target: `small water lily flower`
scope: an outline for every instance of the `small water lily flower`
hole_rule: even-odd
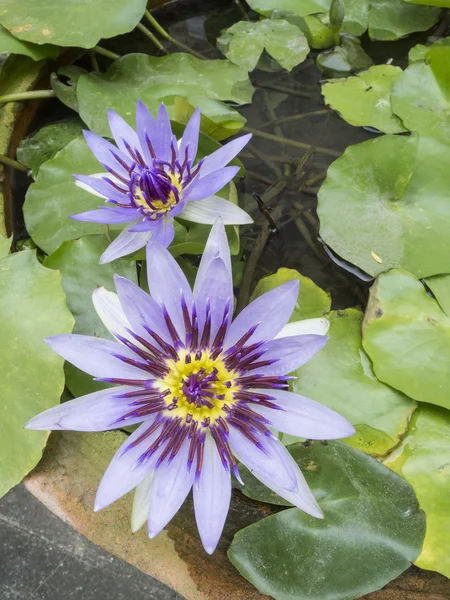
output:
[[[174,238],[173,217],[179,217],[189,221],[212,225],[219,215],[225,224],[235,225],[252,223],[250,216],[236,205],[216,195],[239,171],[238,166],[226,166],[248,142],[252,135],[244,135],[230,142],[196,163],[200,126],[200,110],[196,109],[189,121],[180,141],[173,135],[170,120],[165,106],[161,103],[156,120],[142,102],[138,100],[136,112],[136,132],[113,110],[108,111],[109,124],[116,146],[92,132],[84,131],[85,140],[95,156],[107,172],[89,176],[74,175],[78,185],[91,193],[104,199],[107,204],[97,209],[72,216],[76,220],[110,224],[130,223],[112,243],[101,257],[100,263],[105,263],[138,250],[147,244],[150,239],[168,247]]]
[[[326,344],[327,320],[321,319],[287,324],[298,298],[298,280],[291,281],[258,297],[232,321],[233,293],[230,253],[223,223],[219,221],[213,227],[201,261],[193,291],[179,266],[164,246],[152,240],[147,246],[149,295],[129,280],[115,276],[117,295],[102,288],[95,290],[93,297],[96,310],[116,341],[80,335],[60,335],[47,340],[50,346],[69,362],[100,380],[117,386],[81,397],[45,411],[27,423],[28,429],[53,430],[103,431],[141,423],[117,451],[102,479],[95,500],[95,510],[101,510],[137,486],[131,526],[136,531],[148,518],[148,533],[151,539],[162,530],[177,512],[192,488],[198,530],[205,550],[212,554],[220,538],[230,503],[232,473],[239,479],[238,459],[269,488],[307,513],[319,518],[324,517],[296,463],[275,434],[276,430],[300,437],[323,440],[345,437],[354,434],[354,428],[345,418],[317,402],[288,391],[289,374],[301,366]]]

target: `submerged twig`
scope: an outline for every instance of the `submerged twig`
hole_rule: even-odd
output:
[[[145,10],[145,16],[150,23],[156,31],[166,39],[186,52],[190,53],[196,57],[202,59],[205,57],[202,54],[192,49],[186,45],[170,35],[158,22],[153,16],[149,10]]]
[[[314,148],[314,152],[325,154],[334,157],[339,157],[341,153],[331,149],[320,146],[315,146],[287,138],[280,137],[272,134],[251,128],[247,127],[243,127],[242,131],[253,134],[253,135],[267,139],[278,143],[282,143],[290,146],[307,150]]]

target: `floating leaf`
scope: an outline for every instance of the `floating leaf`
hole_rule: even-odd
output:
[[[143,54],[130,54],[114,62],[105,73],[91,73],[80,77],[77,87],[77,96],[80,115],[92,130],[102,135],[110,135],[106,112],[106,107],[111,108],[123,116],[129,123],[134,125],[136,101],[140,98],[155,114],[160,103],[164,101],[172,118],[174,118],[174,97],[183,97],[192,105],[197,105],[195,99],[200,97],[208,99],[233,101],[240,104],[251,102],[253,89],[246,71],[226,60],[202,60],[183,53],[176,53],[162,57],[155,57]],[[214,114],[210,117],[214,120]]]
[[[2,259],[8,255],[9,253],[12,241],[12,235],[10,238],[6,238],[1,235],[0,236],[0,259]]]
[[[229,558],[243,576],[256,586],[259,591],[278,600],[297,600],[302,597],[311,600],[338,599],[353,600],[380,588],[403,572],[420,553],[425,532],[425,519],[410,485],[374,459],[339,442],[331,442],[326,447],[317,441],[308,448],[299,445],[291,446],[290,451],[301,468],[325,515],[324,520],[317,520],[295,508],[289,509],[268,517],[238,532],[228,552]]]
[[[450,8],[450,0],[404,0],[405,2],[413,4],[420,5],[434,6],[442,8]]]
[[[38,44],[50,43],[60,46],[91,48],[95,46],[101,38],[110,38],[131,31],[135,27],[142,17],[146,8],[147,0],[129,0],[125,3],[121,0],[95,0],[86,4],[86,0],[72,0],[62,6],[60,0],[48,0],[41,2],[34,0],[23,0],[19,3],[15,0],[2,0],[0,12],[0,23],[17,38]]]
[[[105,232],[105,225],[72,220],[70,216],[75,214],[94,209],[102,203],[101,199],[76,186],[72,174],[77,173],[88,175],[98,173],[102,169],[85,142],[83,137],[79,136],[62,149],[56,155],[41,166],[35,183],[31,185],[27,193],[24,208],[25,223],[28,231],[37,245],[47,253],[52,253],[65,241],[72,240],[85,235]]]
[[[324,49],[333,46],[335,42],[335,35],[327,25],[321,20],[320,15],[310,15],[303,17],[290,12],[276,9],[272,14],[272,19],[284,19],[290,23],[298,27],[304,34],[310,47],[317,49]]]
[[[255,11],[265,16],[270,17],[275,9],[282,10],[291,12],[301,16],[311,15],[318,13],[328,13],[331,4],[331,0],[248,0],[249,6]]]
[[[398,133],[406,131],[399,118],[392,113],[390,94],[395,83],[402,74],[402,70],[398,67],[387,65],[376,65],[365,71],[359,73],[355,76],[329,81],[322,86],[322,93],[326,102],[335,110],[339,111],[344,120],[355,126],[367,126],[375,128],[385,133]]]
[[[414,60],[406,69],[393,88],[391,99],[394,112],[400,117],[408,128],[421,134],[433,137],[443,142],[447,142],[450,135],[450,46],[440,45],[434,45],[429,48],[423,60]]]
[[[292,314],[290,321],[295,321],[317,317],[321,317],[329,311],[331,306],[331,300],[330,295],[319,287],[309,278],[302,275],[295,270],[285,268],[281,268],[274,274],[260,279],[253,292],[251,300],[291,280],[298,280],[300,283],[300,289],[297,303]]]
[[[79,77],[88,72],[84,69],[75,65],[68,65],[58,69],[57,73],[51,73],[50,80],[50,84],[57,98],[64,104],[73,110],[78,112],[78,104],[76,94],[76,90]],[[67,78],[66,82],[60,79],[60,77]]]
[[[50,44],[38,45],[22,41],[13,36],[8,30],[0,26],[0,53],[15,54],[25,55],[36,61],[48,58],[55,58],[58,56],[59,48]],[[1,10],[0,12],[0,19],[1,17]]]
[[[366,54],[362,48],[359,39],[344,35],[341,39],[341,45],[335,47],[330,51],[324,52],[319,55],[316,60],[318,67],[325,71],[326,76],[337,76],[357,70],[369,68],[373,63],[372,59]]]
[[[36,259],[34,252],[24,251],[2,259],[0,263],[0,338],[2,342],[2,351],[0,355],[1,405],[2,418],[0,422],[0,496],[4,495],[10,488],[18,483],[39,461],[48,436],[47,432],[24,431],[24,424],[33,416],[58,402],[64,387],[63,360],[45,344],[44,338],[58,334],[71,332],[74,319],[67,308],[60,274],[42,267]]]
[[[32,135],[22,138],[17,149],[17,156],[18,160],[29,167],[32,171],[33,177],[36,178],[39,169],[42,164],[55,156],[55,154],[80,134],[83,127],[83,123],[77,119],[70,120],[45,126]]]
[[[313,399],[329,407],[343,415],[356,427],[357,433],[344,441],[363,451],[376,456],[387,454],[398,443],[407,429],[410,417],[417,404],[405,395],[377,380],[374,374],[369,360],[362,347],[361,336],[362,312],[357,309],[348,309],[344,311],[332,311],[328,316],[330,323],[329,340],[322,350],[295,373],[299,378],[292,383],[292,391]],[[288,443],[294,439],[284,435],[283,440]]]
[[[450,480],[450,413],[442,408],[421,405],[412,417],[411,424],[407,435],[400,446],[386,459],[384,464],[400,475],[412,485],[420,505],[426,515],[426,533],[422,551],[415,563],[418,567],[440,572],[450,578],[450,529],[449,506]]]
[[[436,275],[436,276],[425,279],[426,285],[430,288],[437,300],[442,309],[449,318],[450,316],[450,275]]]
[[[439,18],[440,12],[438,8],[427,6],[418,6],[410,4],[403,0],[372,0],[369,4],[369,35],[372,39],[381,40],[394,40],[417,31],[425,31],[433,26]]]
[[[450,319],[444,313],[437,302],[427,294],[422,284],[410,272],[394,269],[380,276],[372,287],[364,322],[363,339],[364,348],[372,360],[374,370],[378,378],[415,399],[450,408]]]
[[[256,67],[259,59],[264,50],[277,61],[284,68],[288,71],[305,60],[309,51],[309,47],[305,37],[299,28],[282,19],[273,20],[265,19],[257,22],[243,21],[236,23],[226,30],[217,40],[217,45],[230,61],[249,71],[253,71]]]
[[[330,166],[326,179],[319,192],[318,212],[321,224],[320,233],[325,242],[340,256],[373,276],[392,267],[402,267],[421,277],[450,272],[450,204],[448,200],[448,166],[450,162],[450,146],[432,139],[414,135],[410,137],[385,136],[349,147],[342,156]],[[383,262],[376,260],[372,252]]]
[[[60,270],[62,275],[62,284],[67,296],[67,304],[75,319],[74,333],[95,336],[103,338],[111,338],[110,334],[101,321],[96,312],[92,300],[92,293],[99,286],[103,286],[110,290],[115,291],[113,280],[114,273],[137,283],[136,263],[130,259],[122,258],[100,266],[99,261],[101,255],[110,244],[104,235],[89,235],[74,241],[65,242],[52,254],[45,259],[44,266]],[[78,396],[107,387],[97,382],[93,382],[91,377],[80,371],[71,365],[66,364],[67,379],[65,383],[74,396]]]

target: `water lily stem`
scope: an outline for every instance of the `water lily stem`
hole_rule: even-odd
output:
[[[92,67],[93,71],[98,73],[100,70],[95,52],[93,50],[89,50],[89,52],[88,52]]]
[[[24,172],[28,172],[29,168],[21,163],[5,155],[0,155],[0,163],[2,163],[8,166]]]
[[[195,51],[189,47],[178,40],[174,38],[164,29],[152,15],[149,10],[145,10],[145,16],[150,23],[157,32],[166,39],[186,52],[190,53],[198,58],[204,59],[204,56],[200,53]]]
[[[253,134],[258,137],[264,138],[275,142],[306,150],[314,148],[314,152],[320,153],[334,157],[338,157],[342,154],[340,152],[327,148],[319,146],[314,146],[298,141],[278,136],[265,132],[251,128],[247,127],[243,127],[242,131]]]
[[[4,103],[34,99],[52,98],[56,96],[55,92],[52,90],[34,90],[36,91],[20,92],[13,94],[7,94],[0,97],[0,104]]]
[[[320,109],[322,110],[317,110],[299,114],[287,116],[282,118],[273,119],[264,123],[260,125],[261,129],[272,125],[279,125],[285,123],[310,117],[320,115],[331,113],[330,109]]]
[[[166,54],[169,54],[169,52],[165,47],[152,32],[141,23],[138,23],[136,27],[140,31],[145,35],[155,44],[157,48]]]
[[[113,60],[117,60],[118,59],[122,57],[118,54],[109,50],[103,48],[99,46],[94,46],[93,51],[100,55],[104,56]]]

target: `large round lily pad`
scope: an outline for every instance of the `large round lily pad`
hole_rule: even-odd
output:
[[[2,416],[0,420],[0,497],[21,480],[40,460],[48,433],[24,430],[25,423],[38,413],[58,403],[64,387],[63,359],[46,345],[44,338],[58,334],[71,332],[74,320],[67,307],[60,273],[42,267],[37,260],[34,252],[25,251],[3,258],[0,262],[0,336],[2,348],[0,355],[0,408]]]
[[[394,269],[380,276],[372,287],[364,322],[363,337],[363,346],[372,361],[376,377],[417,400],[450,408],[450,318],[446,316],[437,302],[427,294],[423,285],[410,272]]]
[[[48,58],[56,58],[58,54],[58,47],[49,44],[39,45],[22,41],[13,36],[8,30],[0,26],[0,53],[15,54],[25,55],[36,61]],[[1,17],[1,8],[0,10],[0,19]]]
[[[218,46],[230,61],[249,71],[255,68],[264,49],[284,68],[290,71],[294,67],[304,61],[309,51],[309,47],[304,35],[297,27],[282,19],[265,19],[257,22],[243,21],[236,23],[226,30],[217,40]]]
[[[393,88],[391,99],[393,110],[403,121],[406,127],[423,135],[434,137],[444,143],[448,142],[450,134],[450,46],[442,45],[433,45],[426,53],[422,60],[416,60],[408,66]]]
[[[85,48],[93,48],[101,38],[108,38],[131,31],[141,19],[146,8],[147,0],[94,0],[87,3],[86,0],[71,0],[62,5],[60,0],[47,0],[43,1],[29,0],[3,0],[0,9],[0,23],[16,37],[20,39],[38,44],[50,43],[61,46],[73,46]]]
[[[437,300],[442,309],[449,318],[450,316],[450,275],[438,275],[433,277],[427,278],[425,280],[426,285],[430,288]]]
[[[402,69],[391,65],[376,65],[365,71],[360,72],[355,76],[328,81],[322,87],[322,92],[326,103],[339,112],[344,120],[355,126],[368,126],[373,127],[385,133],[398,133],[406,131],[399,118],[392,113],[390,94],[395,83],[402,74]]]
[[[62,284],[67,296],[67,303],[75,319],[74,333],[95,336],[103,338],[111,338],[110,334],[98,316],[92,301],[92,293],[99,286],[103,286],[110,290],[115,291],[113,276],[117,274],[137,283],[136,263],[132,260],[123,258],[101,265],[99,263],[100,256],[110,244],[104,235],[92,235],[83,237],[77,240],[65,242],[52,254],[46,258],[44,265],[52,269],[59,269],[62,274]],[[66,363],[66,385],[75,397],[104,388],[105,384],[93,381],[92,377],[81,371],[69,363]]]
[[[332,442],[325,446],[316,441],[308,449],[299,444],[289,449],[300,466],[325,515],[324,520],[317,520],[295,508],[280,512],[242,530],[236,534],[228,554],[236,569],[262,592],[278,600],[297,600],[302,597],[311,600],[352,600],[380,588],[404,571],[419,556],[425,532],[425,519],[410,485],[374,459],[340,442]]]
[[[394,267],[402,267],[421,277],[450,272],[450,204],[448,200],[448,166],[450,162],[450,146],[434,139],[416,136],[406,137],[388,135],[347,148],[343,155],[330,166],[326,179],[319,192],[318,212],[321,224],[320,233],[325,242],[339,255],[373,276]]]
[[[357,433],[344,441],[362,450],[375,456],[384,455],[397,445],[407,430],[410,417],[416,406],[415,402],[403,394],[378,380],[374,375],[369,359],[362,348],[361,337],[362,312],[357,309],[348,309],[344,311],[332,311],[328,316],[330,323],[329,340],[322,350],[295,373],[299,378],[293,382],[293,391],[322,403],[343,415],[355,426]]]
[[[193,106],[201,105],[202,99],[231,101],[241,104],[250,102],[254,91],[246,70],[225,60],[202,60],[185,53],[176,53],[162,57],[156,57],[144,54],[129,54],[114,62],[105,73],[92,73],[80,76],[77,86],[77,98],[80,115],[90,129],[102,135],[110,135],[106,108],[112,108],[124,117],[130,124],[134,125],[136,103],[138,99],[145,103],[154,114],[163,100],[168,108],[170,116],[174,118],[174,98],[179,97],[185,98]],[[217,114],[209,114],[208,103],[202,112],[219,124],[216,119]],[[224,118],[230,120],[229,110]],[[217,112],[216,104],[213,112]]]
[[[450,413],[443,408],[421,405],[413,416],[408,433],[400,446],[386,459],[385,464],[409,482],[413,487],[421,507],[425,511],[427,525],[423,549],[415,564],[421,568],[435,570],[450,578]]]

